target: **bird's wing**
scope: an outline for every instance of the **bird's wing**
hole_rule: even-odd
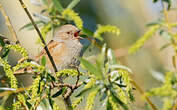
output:
[[[57,55],[56,54],[60,56],[61,52],[64,51],[65,45],[63,42],[59,42],[51,40],[47,45],[49,51],[53,58]],[[46,52],[44,48],[36,57],[36,61],[39,61],[42,57],[42,56],[46,55]]]

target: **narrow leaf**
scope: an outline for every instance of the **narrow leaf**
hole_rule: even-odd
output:
[[[54,98],[60,95],[65,92],[66,88],[64,87],[61,89],[53,95],[52,94],[52,98]]]
[[[77,93],[76,97],[82,96],[87,94],[89,92],[95,89],[93,88],[89,88],[82,90],[78,95]]]
[[[88,61],[82,58],[80,58],[80,60],[82,64],[90,73],[94,75],[98,78],[100,78],[101,74],[99,70],[92,64]]]
[[[1,46],[5,46],[5,44],[2,36],[0,34],[0,44]],[[2,37],[2,38],[1,39],[1,37]]]
[[[114,93],[113,91],[109,91],[111,92],[111,96],[113,97],[113,101],[117,103],[121,106],[123,106],[121,107],[125,110],[129,110],[128,109],[127,105],[122,102]]]
[[[108,66],[112,69],[122,69],[128,71],[129,73],[133,73],[132,70],[127,67],[123,65],[117,64],[112,65]]]
[[[176,56],[174,56],[172,57],[173,67],[177,68],[176,67]]]
[[[82,28],[82,32],[88,36],[91,36],[91,38],[94,34],[92,31],[86,28]]]
[[[29,30],[32,29],[34,29],[33,25],[31,24],[33,23],[30,23],[26,24],[18,30],[20,31],[26,28]],[[39,26],[43,25],[44,23],[41,21],[35,21],[35,23]]]
[[[81,1],[79,0],[74,0],[66,7],[72,9],[73,8]]]
[[[58,1],[60,0],[52,0],[54,5],[59,12],[62,12],[63,10],[63,8],[60,2]]]
[[[113,110],[113,109],[110,102],[109,103],[109,99],[108,101],[107,99],[106,110]]]
[[[41,63],[42,66],[45,66],[46,64],[46,57],[44,56],[42,56]]]
[[[107,54],[108,60],[110,65],[118,63],[117,62],[115,55],[112,50],[112,49],[109,48],[107,52]]]
[[[164,45],[158,50],[161,51],[170,46],[171,44],[172,43],[168,43]]]

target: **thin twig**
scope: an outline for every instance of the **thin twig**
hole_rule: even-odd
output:
[[[81,81],[80,83],[79,83],[76,85],[72,85],[72,89],[71,87],[69,92],[69,89],[64,96],[65,99],[68,99],[75,90],[83,84]]]
[[[174,102],[174,104],[172,108],[172,110],[176,110],[177,108],[177,97]]]
[[[19,101],[24,109],[25,110],[29,110],[27,106],[23,104],[23,102],[19,100]]]
[[[171,25],[169,21],[168,12],[162,0],[161,1],[161,5],[163,9],[164,19],[165,17],[165,21],[167,24],[168,32],[171,36],[172,34],[173,36],[172,29]],[[177,39],[174,37],[172,37],[172,41],[173,47],[175,54],[172,58],[173,63],[172,61],[172,63],[174,68],[176,68],[176,62],[175,62],[177,55],[176,47],[177,43]]]
[[[51,55],[48,48],[42,35],[39,29],[35,23],[30,13],[25,5],[22,0],[19,0],[20,3],[22,7],[26,13],[34,27],[38,34],[44,46],[45,52],[46,50],[47,56],[48,56],[54,70],[56,73],[58,71],[55,63],[52,56]]]
[[[80,78],[80,72],[78,68],[77,67],[77,71],[78,73],[76,81],[75,86],[77,86]]]
[[[6,95],[10,95],[16,93],[22,92],[30,88],[28,87],[24,88],[18,88],[17,90],[13,91],[5,91],[0,93],[0,97],[4,97]]]
[[[12,35],[13,39],[14,39],[16,44],[20,43],[18,39],[17,35],[12,25],[10,20],[5,11],[2,5],[3,4],[0,4],[0,8],[1,12],[5,19],[6,23],[7,26],[9,30]]]
[[[148,103],[149,103],[153,110],[159,110],[157,108],[152,102],[145,94],[145,93],[141,88],[136,82],[132,80],[131,82],[136,88],[138,90],[142,96],[144,96]]]
[[[45,94],[40,98],[40,102],[39,100],[38,103],[34,106],[34,110],[36,110],[38,106],[43,99],[47,97],[47,94]]]
[[[51,55],[48,48],[42,35],[39,29],[35,23],[32,17],[27,8],[23,2],[24,1],[20,0],[19,1],[22,7],[26,13],[34,27],[38,34],[44,46],[44,48],[50,61],[55,72],[58,72],[57,68],[52,56]],[[69,106],[70,102],[67,102],[70,100],[66,100],[64,99],[65,104],[67,108],[71,106],[70,104]],[[62,78],[59,79],[60,83],[63,83]]]

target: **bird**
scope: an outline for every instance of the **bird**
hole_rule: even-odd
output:
[[[82,50],[83,46],[83,45],[80,40],[82,39],[79,35],[80,31],[76,26],[69,24],[67,24],[60,27],[56,31],[53,38],[52,39],[47,45],[48,48],[51,55],[52,56],[58,70],[61,70],[74,67],[75,66],[76,68],[79,64],[78,56],[79,57],[81,57],[83,54]],[[44,49],[35,57],[36,61],[38,61],[44,56],[45,56],[47,60],[46,67],[50,69],[51,70],[53,69],[52,66],[51,62],[50,62],[45,50]]]
[[[63,25],[57,29],[56,30],[53,37],[49,42],[47,45],[49,51],[54,61],[58,71],[65,69],[76,68],[78,67],[80,63],[78,59],[80,56],[81,58],[84,52],[90,44],[90,43],[88,40],[81,37],[80,36],[80,30],[75,26],[71,24],[66,24],[64,25]],[[46,64],[46,68],[50,70],[52,72],[54,72],[52,65],[49,58],[48,57],[46,52],[45,49],[42,49],[39,53],[39,54],[35,56],[30,58],[31,59],[36,63],[36,61],[38,65],[43,56],[45,56],[47,62]],[[15,74],[23,73],[24,71],[28,73],[28,72],[30,73],[32,71],[30,67],[29,69],[21,69],[15,72]],[[22,61],[23,63],[23,60]]]

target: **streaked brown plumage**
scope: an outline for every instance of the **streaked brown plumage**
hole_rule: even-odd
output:
[[[78,63],[77,57],[81,56],[81,52],[83,45],[79,42],[80,36],[78,34],[79,30],[74,26],[69,24],[68,25],[64,25],[59,28],[56,32],[52,40],[47,45],[52,56],[54,60],[58,70],[69,68],[71,65],[78,66],[79,62]],[[48,58],[44,49],[43,49],[39,55],[37,57],[36,55],[36,60],[37,60],[41,59],[43,55],[45,55],[47,59],[47,67],[52,70],[52,66]]]

